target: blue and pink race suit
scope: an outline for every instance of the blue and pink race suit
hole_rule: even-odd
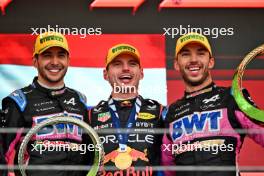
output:
[[[88,122],[88,115],[85,96],[75,90],[65,87],[58,89],[49,89],[44,87],[38,83],[37,78],[35,78],[32,84],[24,88],[16,90],[7,97],[2,100],[6,128],[16,128],[18,129],[16,133],[7,133],[3,135],[3,150],[5,155],[6,163],[11,166],[17,163],[17,156],[20,145],[24,137],[25,133],[22,133],[24,128],[31,128],[47,119],[56,117],[57,116],[68,116]],[[90,142],[83,133],[81,128],[75,125],[67,124],[48,125],[34,135],[27,146],[28,162],[29,166],[38,165],[63,165],[60,170],[53,170],[49,168],[45,170],[27,170],[27,175],[34,176],[84,176],[89,171],[73,171],[66,170],[68,165],[88,165],[91,160],[89,151],[85,152],[81,151],[82,144],[88,145]],[[16,175],[20,175],[19,171],[15,170]],[[75,146],[75,150],[72,150],[73,146]]]
[[[264,130],[263,123],[255,121],[247,117],[238,107],[234,99],[230,88],[218,87],[213,83],[199,91],[184,94],[186,95],[181,99],[170,105],[165,121],[165,126],[170,132],[164,135],[162,149],[163,153],[162,158],[163,165],[170,166],[194,166],[195,169],[198,166],[196,170],[180,170],[176,171],[177,176],[233,176],[238,175],[238,170],[229,168],[236,168],[238,159],[238,155],[242,145],[244,138],[246,134],[256,142],[262,146],[264,146],[264,134],[259,132]],[[248,100],[252,102],[247,91],[243,90],[244,95]],[[204,171],[198,170],[199,166],[207,167],[210,169]],[[224,166],[222,171],[221,169],[216,171],[213,166]],[[168,171],[164,175],[175,175],[175,172]],[[225,170],[225,166],[227,165],[230,170]]]

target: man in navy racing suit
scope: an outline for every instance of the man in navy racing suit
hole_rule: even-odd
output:
[[[213,82],[210,71],[214,65],[214,60],[209,42],[205,36],[195,33],[189,33],[179,38],[176,45],[176,53],[174,65],[175,69],[181,73],[185,87],[184,97],[171,104],[169,107],[165,121],[165,126],[169,129],[169,133],[164,135],[162,149],[163,154],[162,159],[163,164],[167,166],[205,166],[205,171],[198,170],[199,167],[195,170],[181,171],[176,171],[176,176],[235,176],[238,174],[236,168],[238,160],[238,155],[242,145],[246,133],[240,133],[235,130],[259,130],[263,129],[263,123],[255,121],[247,117],[238,107],[234,99],[230,88],[220,87]],[[248,136],[263,147],[264,145],[264,133],[249,133]],[[226,170],[218,171],[214,169],[214,166],[231,166],[232,170]],[[246,90],[243,90],[245,97],[250,100],[249,95]],[[175,175],[175,172],[168,172],[165,175]]]
[[[156,128],[162,128],[162,119],[161,117],[163,106],[155,100],[142,98],[138,93],[139,82],[143,77],[143,71],[138,50],[134,46],[127,44],[118,44],[109,49],[106,61],[106,68],[104,71],[104,79],[108,81],[112,87],[111,95],[107,101],[102,101],[90,111],[89,115],[91,126],[98,132],[105,151],[104,168],[101,175],[103,176],[116,175],[123,175],[152,176],[157,175],[158,171],[153,169],[153,166],[159,166],[160,164],[161,153],[160,148],[162,140],[162,135],[154,133]],[[100,133],[100,130],[109,130],[109,133]],[[116,91],[114,87],[118,87],[120,91]],[[119,131],[122,129],[126,129],[126,131]]]
[[[85,96],[79,92],[64,86],[64,77],[67,71],[69,64],[69,50],[67,40],[62,34],[53,32],[46,32],[38,36],[35,43],[33,58],[34,67],[38,70],[38,75],[29,86],[16,90],[8,96],[2,100],[3,109],[5,113],[6,128],[18,128],[17,133],[7,133],[4,137],[3,147],[6,161],[9,165],[17,164],[17,156],[20,143],[24,135],[23,128],[31,128],[45,120],[51,118],[58,116],[67,116],[87,121],[88,115]],[[89,165],[86,153],[89,151],[84,151],[82,147],[86,146],[86,141],[84,141],[81,128],[75,125],[67,124],[49,125],[33,136],[30,142],[27,146],[27,150],[29,158],[27,163],[31,166],[36,165]],[[87,171],[67,171],[67,166],[61,166],[61,170],[52,170],[48,167],[44,170],[27,170],[27,175],[32,176],[79,176],[86,175]],[[15,171],[16,175],[20,175],[18,170]]]

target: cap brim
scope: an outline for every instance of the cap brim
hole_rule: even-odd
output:
[[[197,41],[190,41],[188,42],[187,42],[178,49],[179,51],[177,53],[176,58],[178,54],[179,54],[183,47],[184,47],[189,44],[193,43],[197,43],[203,46],[207,49],[211,56],[212,54],[210,50],[211,49],[207,47],[209,46],[206,46],[203,42]]]
[[[34,53],[33,56],[33,57],[37,54],[41,54],[42,53],[48,49],[52,47],[59,47],[64,49],[65,50],[69,53],[68,49],[64,46],[57,44],[52,44],[50,45],[49,45],[41,49],[38,53]]]
[[[139,56],[132,52],[127,51],[124,51],[120,52],[115,53],[117,54],[112,55],[111,59],[110,60],[109,58],[110,62],[108,62],[106,66],[107,66],[118,56],[122,54],[127,54],[132,56],[137,59],[139,64],[140,64],[140,60]]]

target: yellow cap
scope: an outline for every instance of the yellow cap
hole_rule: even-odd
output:
[[[180,52],[183,47],[190,43],[198,43],[202,45],[209,51],[211,57],[212,55],[211,47],[208,40],[204,35],[197,33],[189,33],[187,34],[182,36],[177,40],[176,45],[175,57],[176,59],[179,52]]]
[[[60,47],[64,49],[69,53],[69,49],[68,45],[67,40],[61,33],[53,32],[44,32],[46,33],[39,34],[39,35],[36,39],[34,47],[33,58],[36,54],[40,54],[46,50],[51,47],[56,47],[54,46]]]
[[[137,49],[131,45],[127,44],[120,44],[116,45],[109,49],[108,52],[106,59],[106,68],[109,64],[109,63],[113,61],[113,59],[117,57],[118,55],[123,54],[128,54],[132,56],[138,60],[138,61],[140,65],[140,55]]]

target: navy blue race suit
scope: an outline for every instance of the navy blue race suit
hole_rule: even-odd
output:
[[[165,135],[163,141],[163,164],[169,166],[206,166],[213,168],[208,171],[177,171],[176,176],[236,176],[237,172],[234,168],[232,171],[215,171],[212,166],[230,166],[235,168],[237,165],[239,152],[243,143],[245,133],[240,133],[236,130],[263,130],[263,123],[254,121],[246,116],[238,107],[232,95],[230,88],[218,87],[213,83],[203,89],[196,92],[186,93],[184,97],[170,105],[168,111],[165,121],[165,125],[169,130],[169,134]],[[247,135],[257,143],[264,146],[264,134],[256,133],[250,133]],[[244,93],[247,99],[250,100],[249,95],[244,88]],[[176,175],[172,172],[166,172],[166,175]]]
[[[17,156],[20,143],[25,134],[19,129],[27,128],[31,128],[38,124],[44,120],[57,116],[68,116],[86,121],[88,120],[88,112],[86,104],[86,97],[80,93],[72,89],[65,87],[56,90],[45,88],[39,84],[36,77],[31,85],[15,91],[7,97],[3,99],[2,103],[3,109],[5,112],[6,128],[18,128],[17,133],[7,133],[4,138],[3,146],[7,164],[17,164]],[[58,125],[47,126],[33,136],[28,146],[27,150],[29,158],[28,163],[30,166],[34,165],[87,165],[91,162],[86,151],[80,150],[81,145],[86,143],[83,138],[82,129],[77,126],[69,124],[56,124]],[[80,171],[50,170],[43,171],[33,170],[27,170],[27,175],[32,176],[80,176],[84,175],[88,172]],[[63,148],[52,150],[52,146],[58,146],[60,145],[65,147]],[[48,150],[40,152],[40,148]],[[20,175],[17,170],[16,171],[16,175]],[[11,156],[15,153],[15,158]],[[65,166],[60,167],[64,170]]]

